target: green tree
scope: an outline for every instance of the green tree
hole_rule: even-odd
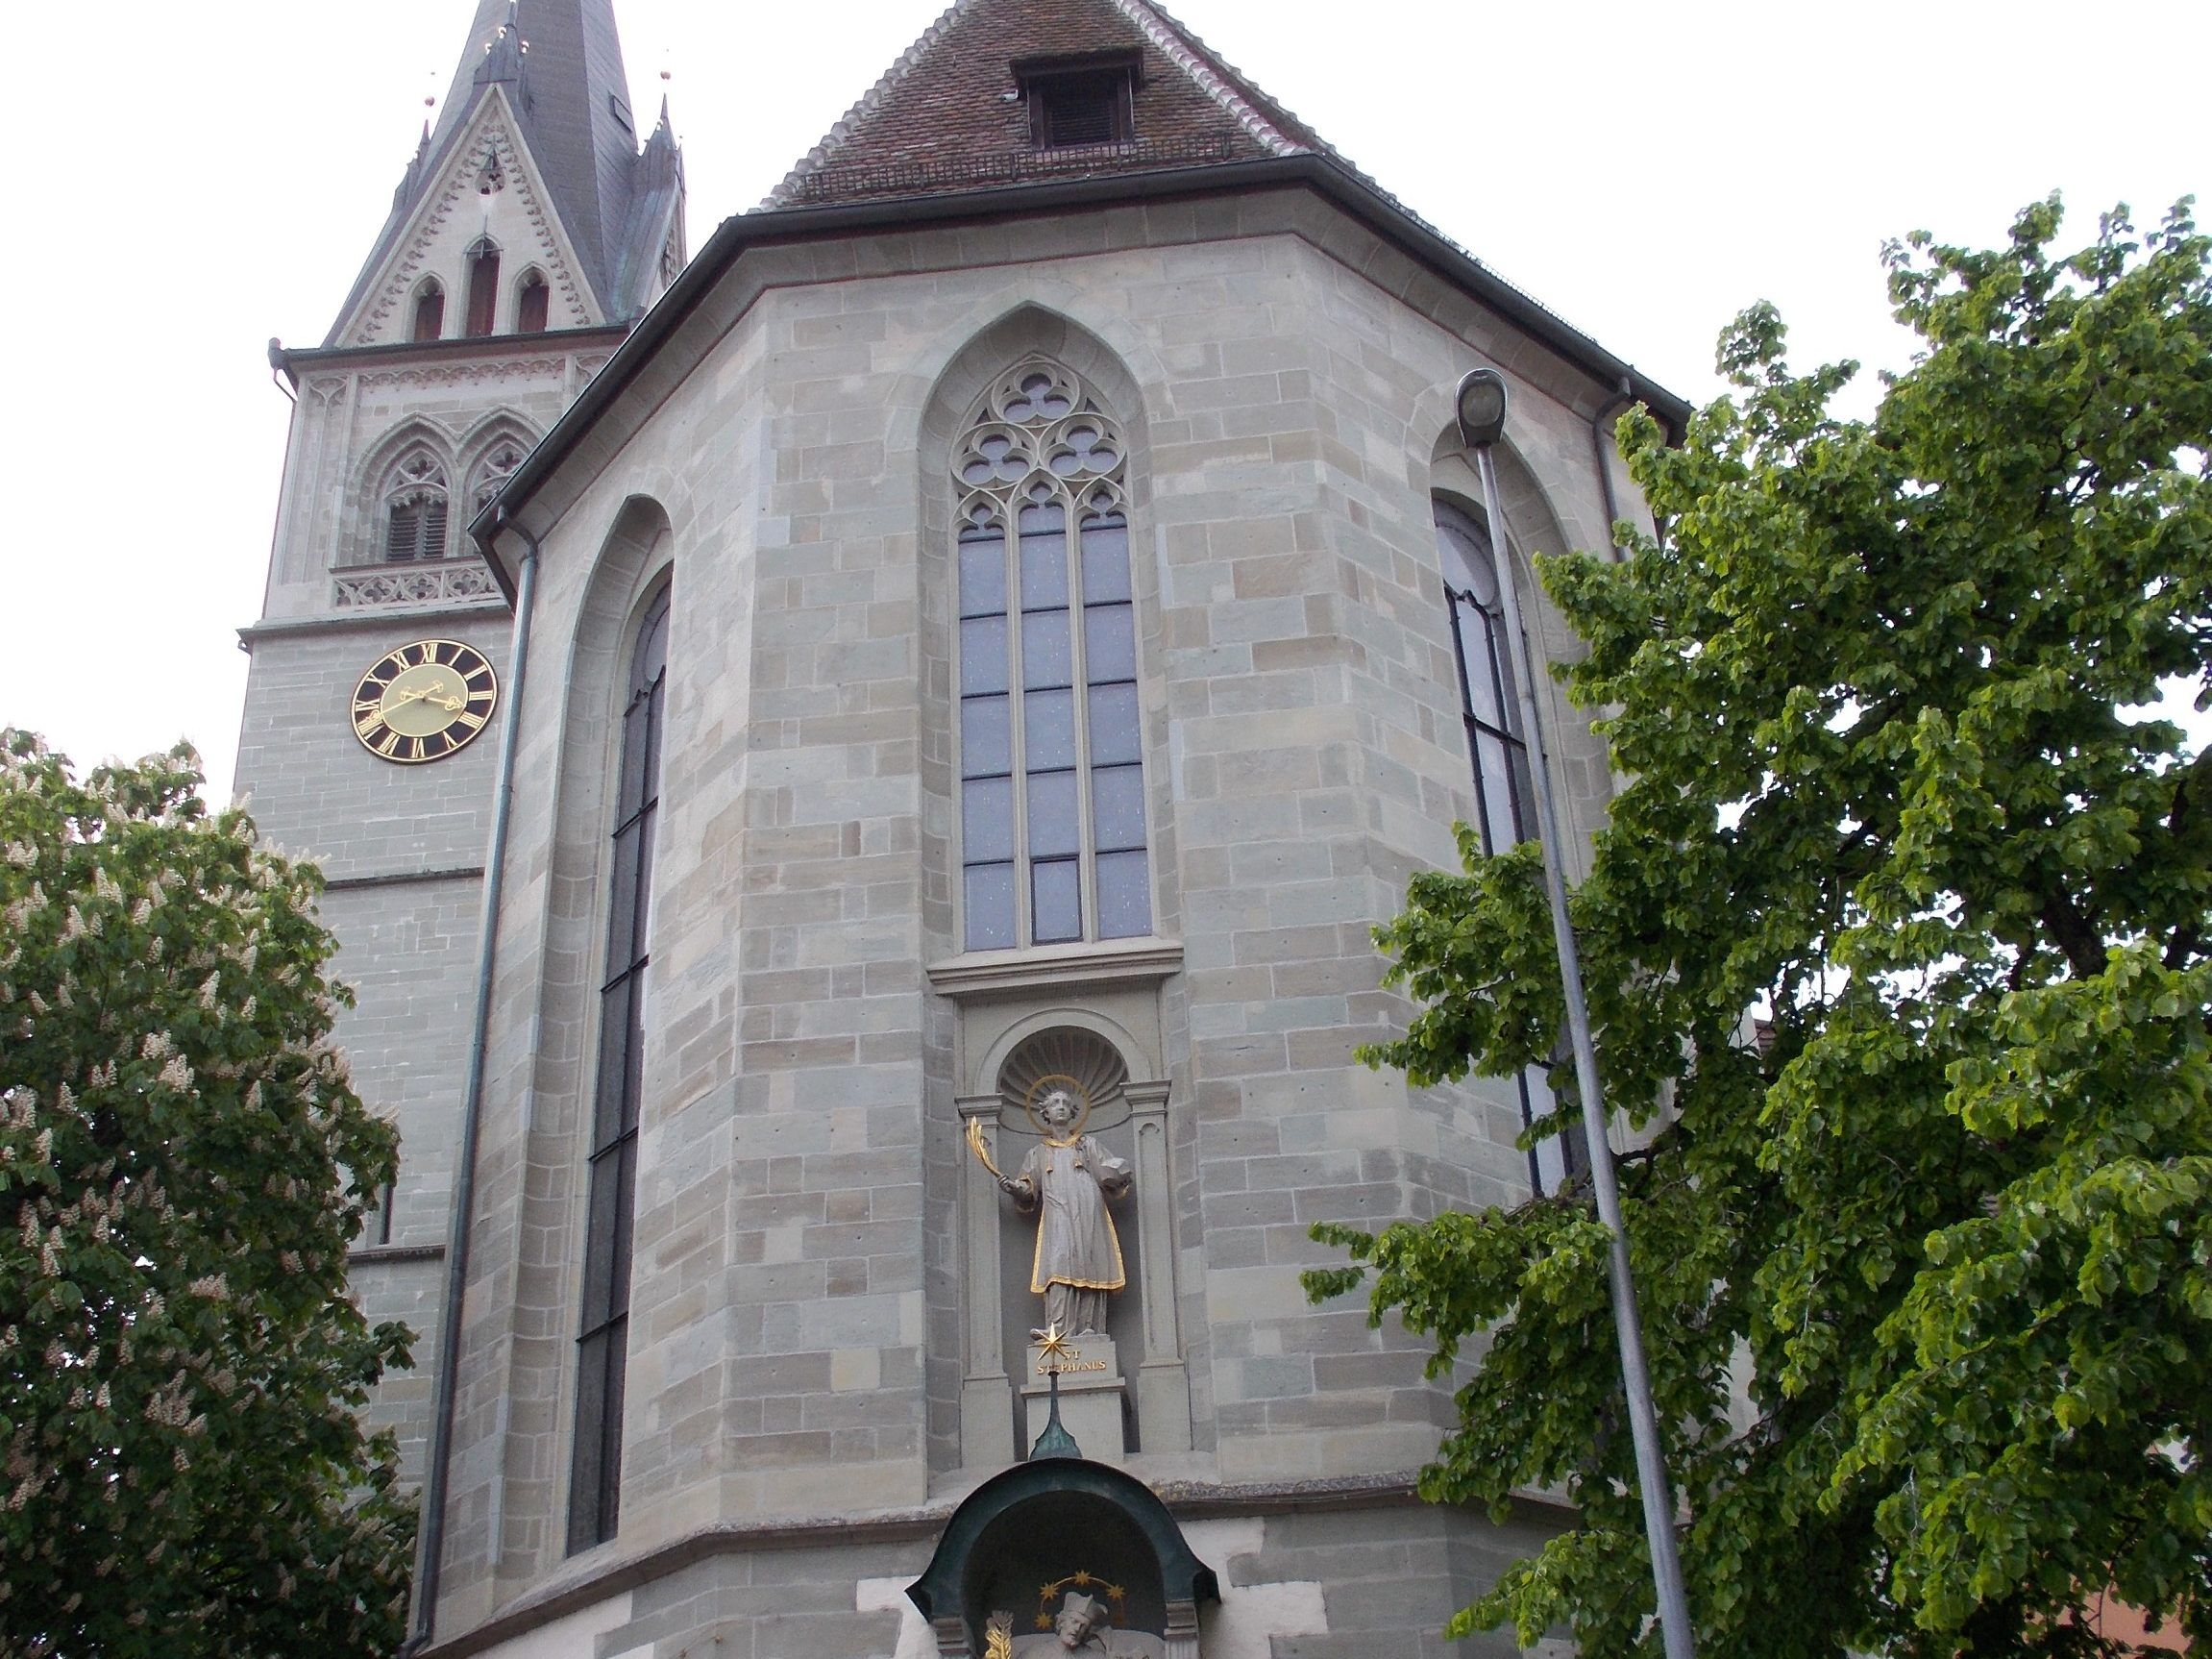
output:
[[[2212,638],[2212,303],[2207,246],[2182,208],[2140,236],[2121,210],[2082,251],[2056,254],[2058,201],[2028,208],[1995,252],[1911,238],[1885,253],[1894,311],[1923,341],[1867,422],[1830,411],[1855,364],[1791,373],[1777,314],[1757,307],[1722,336],[1721,364],[1736,390],[1698,414],[1678,449],[1639,411],[1621,426],[1629,463],[1665,532],[1614,565],[1581,556],[1543,562],[1543,581],[1590,649],[1568,677],[1627,779],[1573,903],[1611,1108],[1651,1134],[1622,1164],[1623,1198],[1703,1650],[1715,1655],[2100,1653],[2082,1607],[2104,1587],[2212,1641],[2212,762],[2146,707],[2175,681],[2200,689]],[[1468,1350],[1460,1424],[1422,1480],[1430,1498],[1502,1506],[1516,1486],[1565,1490],[1580,1520],[1460,1617],[1454,1629],[1568,1624],[1592,1656],[1658,1650],[1608,1302],[1603,1233],[1577,1195],[1382,1232],[1316,1228],[1365,1265],[1309,1275],[1316,1298],[1368,1282],[1374,1318],[1391,1309],[1438,1344],[1437,1372]],[[1514,1071],[1554,1052],[1561,1001],[1533,846],[1485,862],[1464,838],[1465,875],[1423,874],[1380,942],[1419,1008],[1404,1037],[1367,1054],[1420,1082]],[[1749,1424],[1731,1420],[1732,1377],[1748,1380]]]
[[[395,1164],[396,1134],[356,1096],[329,1033],[343,995],[322,977],[335,944],[314,916],[319,874],[260,848],[243,812],[207,813],[190,751],[94,772],[82,784],[28,733],[0,730],[0,1652],[77,1658],[390,1654],[403,1637],[413,1510],[398,1494],[391,1437],[365,1437],[355,1414],[385,1366],[406,1364],[408,1332],[394,1324],[371,1329],[345,1294],[346,1247]]]

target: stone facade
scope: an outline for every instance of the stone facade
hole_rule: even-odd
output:
[[[1200,1625],[1207,1659],[1442,1652],[1441,1624],[1558,1520],[1538,1501],[1506,1526],[1413,1504],[1410,1484],[1454,1410],[1402,1329],[1370,1330],[1359,1302],[1309,1306],[1297,1275],[1333,1259],[1307,1231],[1521,1201],[1531,1179],[1511,1083],[1417,1090],[1351,1057],[1406,1020],[1370,941],[1417,869],[1449,863],[1473,790],[1434,519],[1438,501],[1483,516],[1450,408],[1461,376],[1491,363],[1512,382],[1503,526],[1541,656],[1575,649],[1534,590],[1529,554],[1603,546],[1625,482],[1593,429],[1621,400],[1610,359],[1440,255],[1432,236],[1353,176],[1277,166],[1305,134],[1259,114],[1240,128],[1271,161],[971,202],[880,202],[882,179],[827,141],[816,159],[873,181],[864,210],[831,225],[797,207],[733,219],[609,363],[620,332],[307,353],[266,614],[258,627],[240,775],[272,839],[322,856],[359,1008],[345,1028],[362,1091],[400,1117],[407,1160],[389,1226],[358,1261],[363,1300],[423,1332],[419,1370],[387,1383],[377,1411],[422,1446],[441,1372],[452,1388],[452,1454],[428,1475],[442,1517],[430,1651],[595,1655],[934,1653],[939,1639],[902,1598],[960,1499],[1021,1456],[1034,1433],[1028,1230],[970,1154],[970,1133],[1020,1165],[1014,1076],[1043,1053],[1091,1055],[1102,1079],[1100,1141],[1136,1175],[1117,1212],[1130,1281],[1112,1305],[1119,1438],[1086,1448],[1161,1493],[1223,1589]],[[1152,926],[1141,935],[984,952],[964,949],[955,456],[991,386],[1025,363],[1079,382],[1122,441]],[[458,490],[487,442],[545,431],[584,399],[503,494],[485,572],[510,599],[530,560],[529,671],[497,715],[515,744],[457,1349],[436,1352],[496,757],[493,735],[437,766],[392,768],[354,744],[344,721],[353,678],[392,642],[461,638],[507,672],[513,618],[498,594],[372,601],[339,579],[377,552],[380,471],[410,442],[441,446]],[[572,1552],[569,1512],[617,763],[633,639],[661,587],[672,584],[628,1281],[619,1524],[605,1543]],[[1610,787],[1600,748],[1546,684],[1578,847]],[[1100,12],[1169,31],[1140,0],[1052,0],[1051,20]],[[1161,62],[1236,113],[1187,41]]]

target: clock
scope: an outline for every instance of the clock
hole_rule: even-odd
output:
[[[487,726],[497,702],[497,680],[489,661],[471,646],[451,640],[435,639],[411,642],[385,654],[363,674],[355,690],[351,707],[352,725],[360,743],[381,759],[411,765],[444,758],[464,747]]]

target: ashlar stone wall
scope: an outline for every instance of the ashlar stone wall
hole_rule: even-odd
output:
[[[1417,1092],[1354,1063],[1350,1051],[1404,1020],[1369,940],[1414,869],[1453,858],[1450,825],[1472,805],[1430,519],[1432,493],[1472,486],[1448,439],[1450,390],[1466,368],[1494,361],[1515,382],[1507,515],[1520,554],[1606,541],[1587,423],[1610,394],[1305,192],[1285,191],[766,248],[748,254],[646,373],[636,431],[589,444],[544,542],[521,746],[467,1315],[442,1630],[725,1525],[806,1523],[929,1502],[990,1473],[968,1443],[959,1126],[979,1028],[1140,990],[1150,1003],[1168,1092],[1171,1263],[1192,1444],[1145,1474],[1255,1484],[1402,1473],[1432,1450],[1450,1405],[1402,1331],[1370,1332],[1358,1306],[1311,1309],[1297,1284],[1315,1220],[1372,1223],[1517,1197],[1528,1179],[1511,1091],[1492,1085]],[[946,623],[947,493],[939,438],[998,353],[1048,352],[1104,389],[1133,439],[1130,472],[1157,949],[1135,981],[1106,950],[977,963],[955,949]],[[621,1533],[606,1547],[562,1558],[582,1184],[612,732],[629,619],[665,566],[675,584],[634,1260]],[[1582,738],[1562,759],[1585,828],[1604,795],[1603,757]],[[1539,607],[1544,650],[1568,647]]]

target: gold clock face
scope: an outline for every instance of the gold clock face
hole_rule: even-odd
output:
[[[457,752],[485,729],[497,703],[497,681],[490,663],[474,648],[455,641],[435,639],[413,642],[384,655],[362,677],[354,693],[350,716],[357,738],[373,755],[394,763],[414,764],[439,759]]]

